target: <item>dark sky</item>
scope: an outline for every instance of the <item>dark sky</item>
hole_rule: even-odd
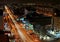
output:
[[[60,0],[0,0],[0,3],[10,3],[14,2],[21,3],[27,3],[25,2],[30,3],[32,3],[30,2],[35,3],[51,3],[56,4],[60,4]]]
[[[52,6],[60,8],[60,0],[0,0],[0,7],[1,5],[1,4],[5,4],[8,3],[6,4],[17,3],[17,4],[24,3],[39,3],[43,5],[45,4],[46,5]]]

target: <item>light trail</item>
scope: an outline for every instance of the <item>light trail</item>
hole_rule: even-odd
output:
[[[32,42],[34,41],[29,38],[29,36],[27,39],[20,29],[19,23],[18,25],[17,23],[12,15],[12,14],[8,7],[6,6],[5,5],[5,9],[9,15],[15,25],[16,28],[19,34],[19,35],[23,41],[24,42]]]

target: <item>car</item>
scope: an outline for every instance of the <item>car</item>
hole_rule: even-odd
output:
[[[52,40],[56,40],[60,38],[60,31],[58,31],[58,32],[53,30],[52,32],[52,30],[48,30],[47,33],[47,35],[51,37],[51,38],[55,38]]]

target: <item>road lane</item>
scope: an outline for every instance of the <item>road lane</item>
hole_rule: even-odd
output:
[[[17,23],[12,15],[12,14],[8,7],[6,5],[5,8],[7,12],[12,20],[19,34],[19,35],[23,41],[24,42],[34,42],[31,38],[27,36],[25,32],[23,32],[23,31],[19,25],[18,23],[17,25]]]

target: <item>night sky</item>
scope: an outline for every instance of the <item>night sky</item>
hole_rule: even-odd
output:
[[[51,6],[56,8],[56,6],[59,10],[60,8],[60,0],[0,0],[0,7],[2,5],[15,3],[15,4],[26,3],[33,3],[42,4],[44,7],[44,5],[47,6]]]
[[[49,3],[56,4],[60,4],[60,0],[0,0],[0,3],[14,3],[12,2],[21,3]]]

